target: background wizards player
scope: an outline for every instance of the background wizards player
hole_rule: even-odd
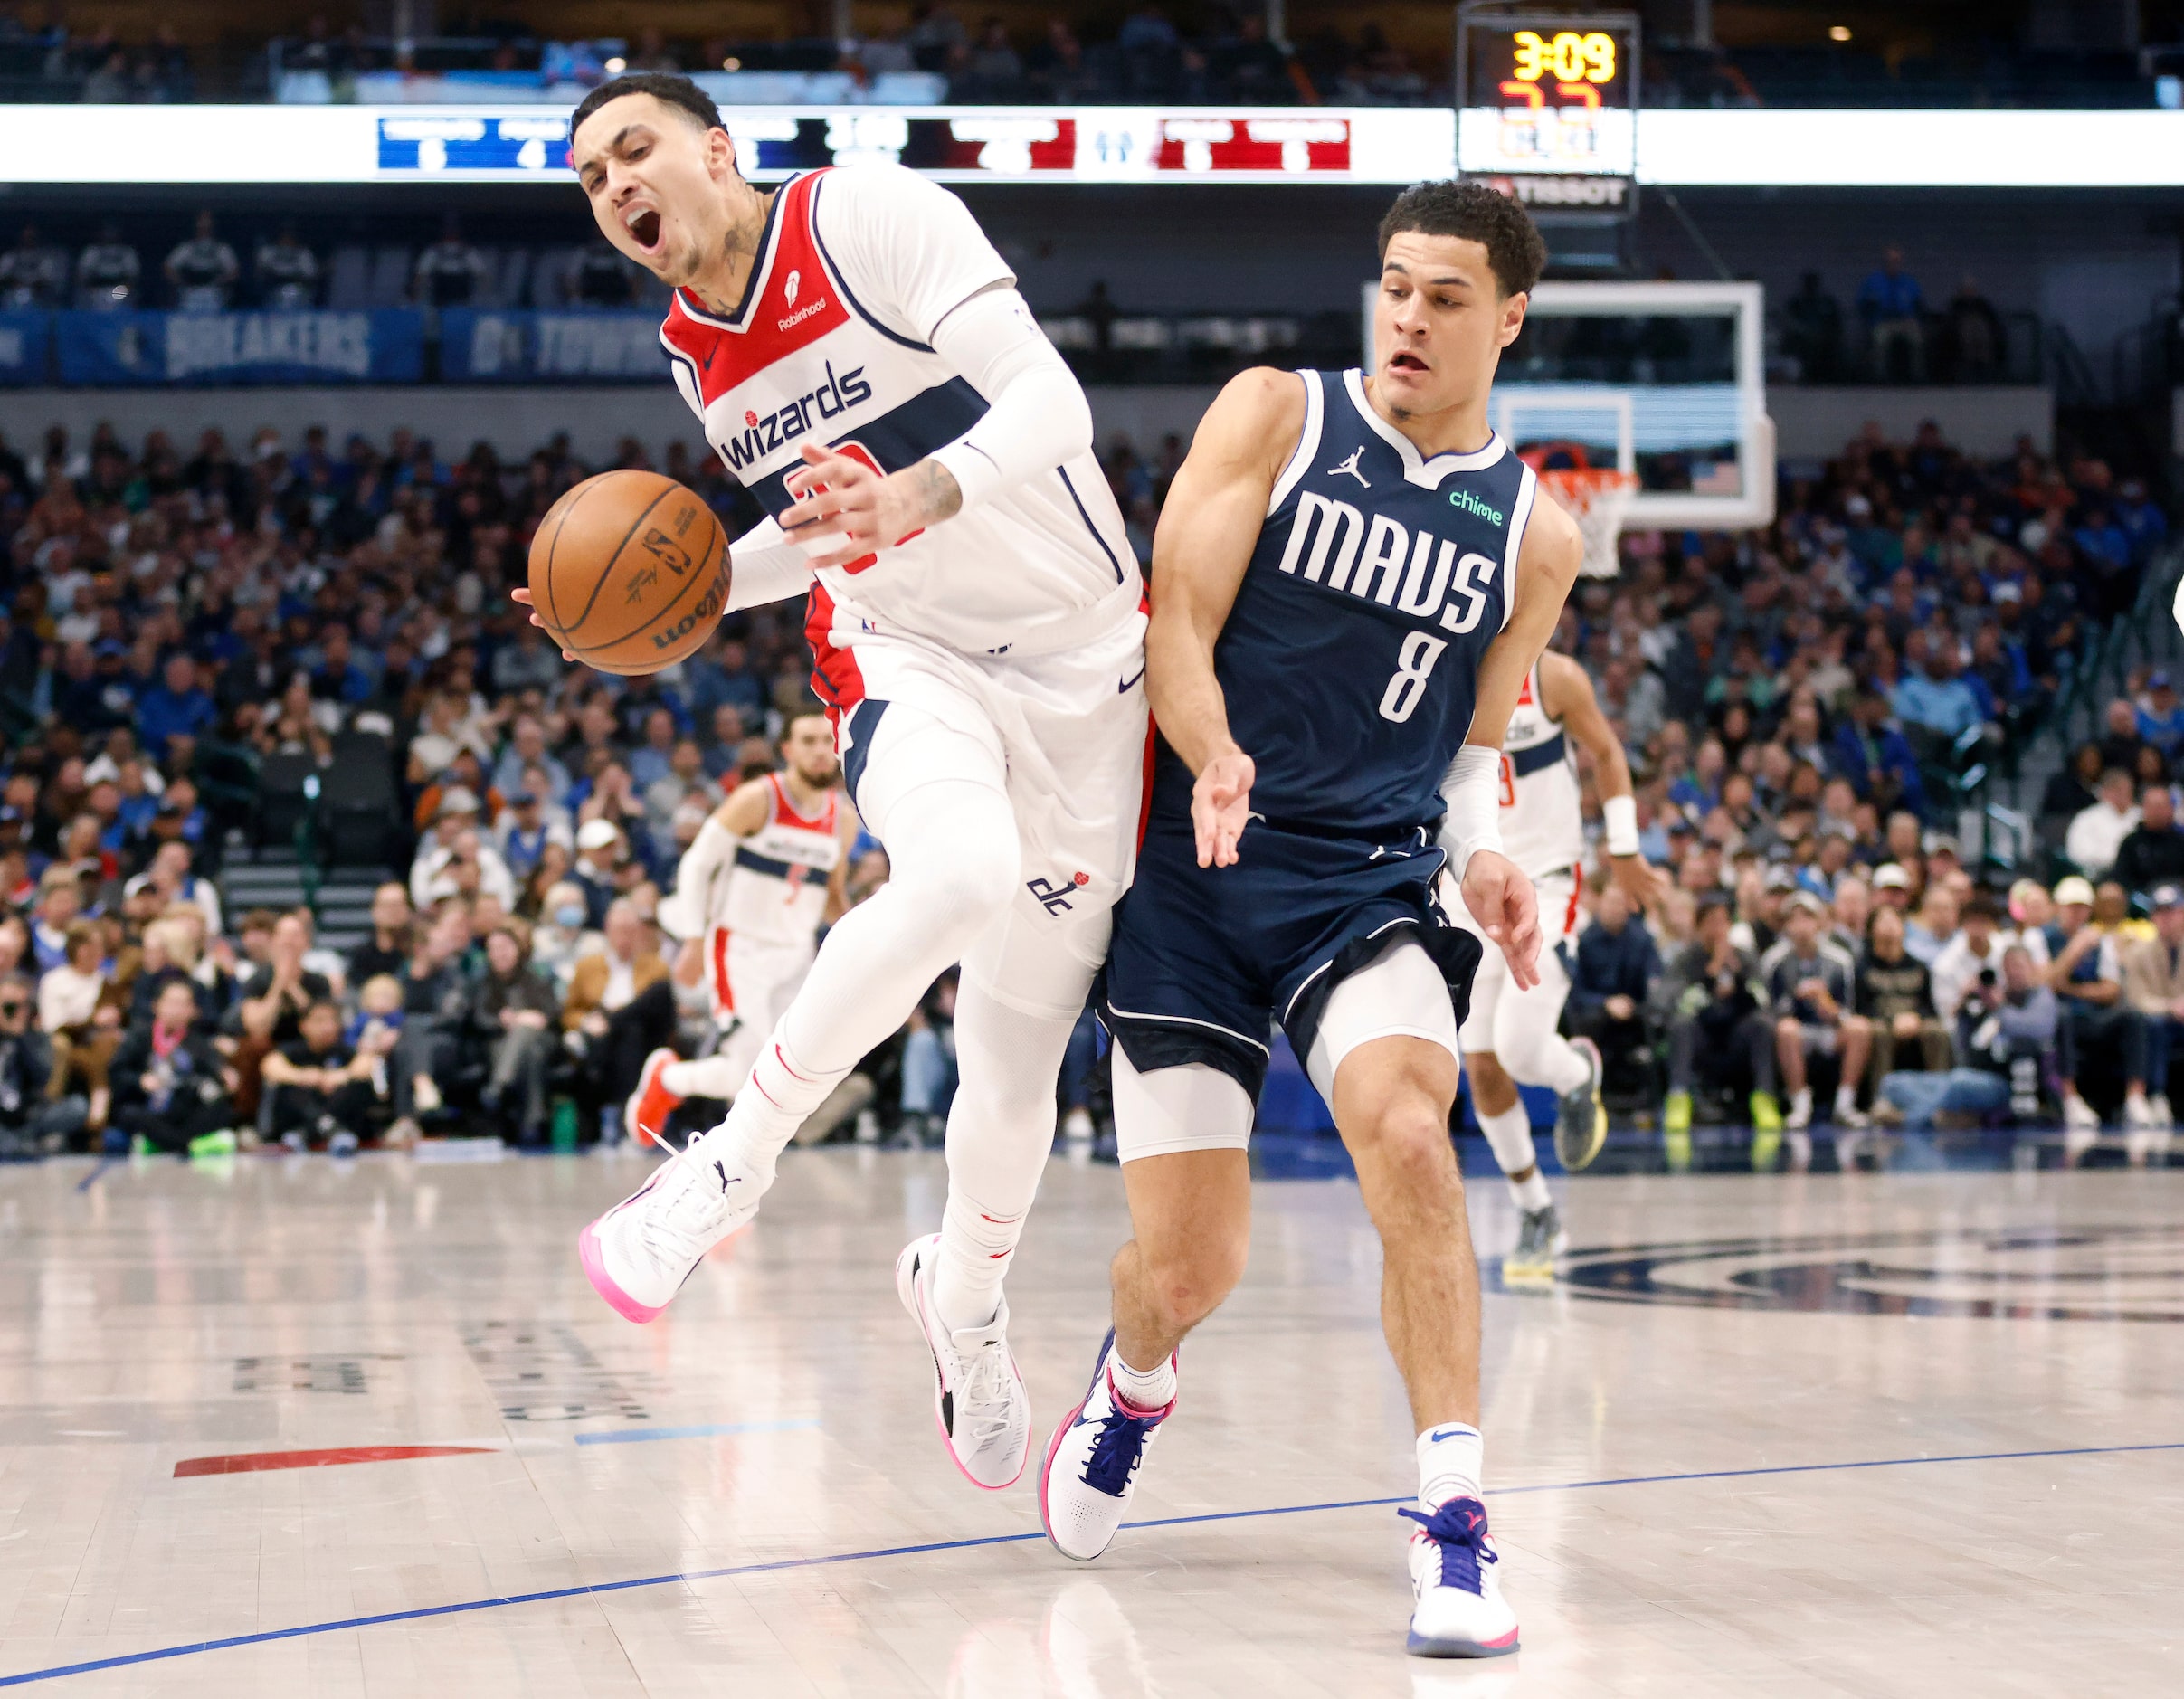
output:
[[[1545,248],[1522,208],[1482,185],[1438,183],[1409,190],[1382,221],[1372,375],[1249,372],[1230,384],[1201,425],[1155,537],[1148,680],[1163,745],[1135,883],[1118,909],[1102,1010],[1115,1036],[1116,1127],[1135,1236],[1112,1264],[1114,1324],[1086,1399],[1053,1435],[1041,1475],[1041,1517],[1056,1547],[1079,1561],[1098,1555],[1119,1525],[1144,1448],[1175,1403],[1175,1346],[1239,1278],[1249,1242],[1249,1141],[1271,1020],[1279,1019],[1334,1115],[1383,1248],[1382,1321],[1415,1419],[1421,1489],[1410,1552],[1413,1652],[1487,1656],[1516,1649],[1517,1621],[1497,1589],[1480,1490],[1477,1277],[1448,1124],[1458,1080],[1458,1011],[1483,945],[1448,922],[1432,895],[1446,858],[1469,910],[1522,990],[1538,982],[1539,919],[1529,881],[1499,848],[1499,744],[1574,579],[1581,550],[1578,531],[1486,421],[1497,356],[1517,336]],[[1314,1421],[1344,1394],[1339,1383],[1315,1391]]]

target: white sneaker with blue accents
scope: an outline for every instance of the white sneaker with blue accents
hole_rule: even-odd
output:
[[[1485,1508],[1477,1499],[1457,1497],[1429,1514],[1410,1507],[1400,1508],[1398,1514],[1420,1524],[1411,1535],[1409,1556],[1415,1603],[1406,1647],[1410,1654],[1426,1657],[1481,1658],[1510,1655],[1519,1650],[1519,1628],[1514,1610],[1502,1597],[1496,1573],[1498,1560],[1489,1536]]]
[[[1108,1372],[1116,1337],[1110,1329],[1099,1353],[1094,1376],[1084,1400],[1064,1418],[1047,1447],[1039,1490],[1041,1523],[1056,1551],[1075,1561],[1087,1563],[1102,1553],[1123,1522],[1144,1455],[1176,1400],[1152,1413],[1131,1409],[1116,1393]]]

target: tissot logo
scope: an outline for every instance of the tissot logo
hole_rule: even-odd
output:
[[[773,413],[762,416],[747,409],[745,414],[746,429],[720,446],[732,470],[740,471],[793,442],[812,429],[815,420],[831,420],[871,398],[872,385],[863,378],[861,366],[836,375],[829,362],[825,365],[825,382]]]

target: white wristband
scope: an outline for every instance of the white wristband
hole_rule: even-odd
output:
[[[1626,857],[1639,854],[1640,840],[1637,821],[1634,796],[1623,795],[1605,798],[1601,804],[1608,853],[1613,857]]]
[[[1502,852],[1502,842],[1499,831],[1501,754],[1498,750],[1467,744],[1460,749],[1444,781],[1443,798],[1447,810],[1440,840],[1449,857],[1451,875],[1460,882],[1472,856],[1481,850]]]

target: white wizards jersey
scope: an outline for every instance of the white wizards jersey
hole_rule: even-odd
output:
[[[831,791],[818,817],[808,819],[798,812],[778,774],[768,774],[767,819],[759,830],[740,841],[726,874],[714,887],[714,925],[732,935],[766,942],[810,944],[825,912],[828,878],[840,859],[837,793]]]
[[[785,184],[774,200],[743,302],[726,318],[708,312],[686,291],[677,291],[660,332],[679,385],[728,470],[775,517],[792,503],[783,483],[807,441],[828,446],[887,473],[907,468],[959,436],[986,413],[988,401],[927,342],[945,315],[978,291],[1015,279],[958,198],[907,168],[875,162],[812,171]],[[917,635],[967,653],[1060,649],[1122,622],[1140,603],[1139,574],[1119,510],[1090,451],[883,552],[816,574],[810,621],[822,632],[840,624]]]
[[[1536,661],[1526,678],[1502,744],[1499,826],[1504,851],[1519,870],[1534,881],[1569,869],[1581,861],[1583,849],[1581,802],[1574,751],[1561,722],[1548,717],[1542,706],[1539,667]]]

